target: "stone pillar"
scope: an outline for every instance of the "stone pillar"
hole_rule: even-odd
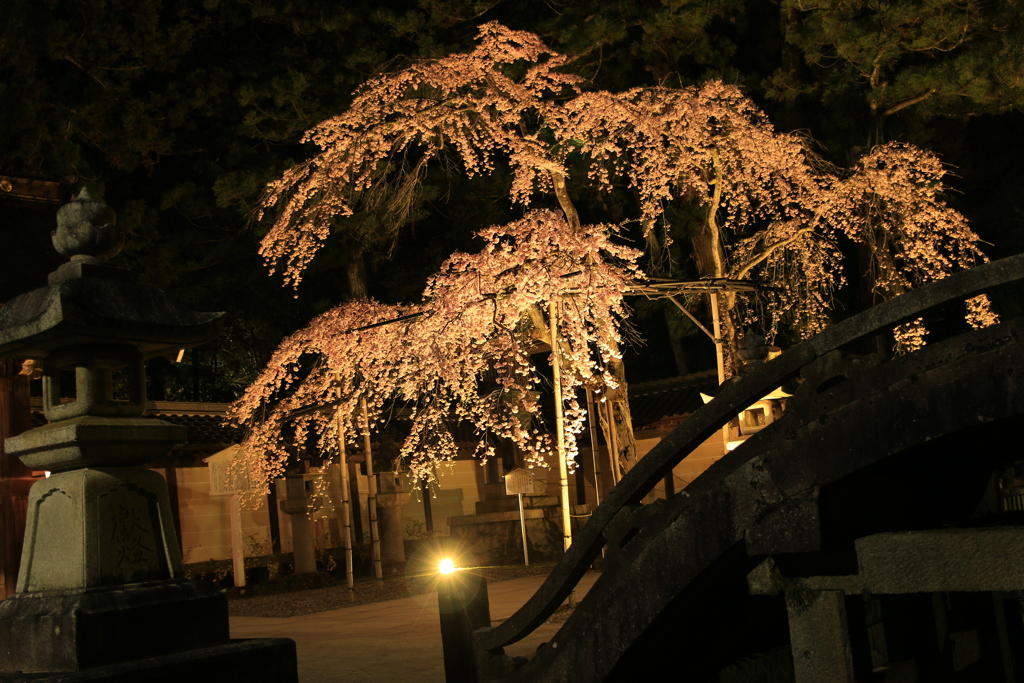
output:
[[[855,683],[853,664],[848,631],[845,604],[845,593],[837,590],[814,590],[802,587],[794,587],[787,591],[786,597],[792,654],[794,663],[795,683]]]
[[[390,570],[395,570],[406,561],[404,546],[404,527],[402,521],[402,509],[410,501],[410,494],[402,489],[398,473],[394,472],[382,472],[377,475],[378,483],[377,504],[381,541],[381,561],[386,565],[390,565]]]
[[[317,571],[313,522],[308,519],[308,500],[306,492],[304,476],[301,471],[290,473],[285,477],[287,498],[281,505],[282,511],[289,515],[291,521],[295,574],[315,573]]]

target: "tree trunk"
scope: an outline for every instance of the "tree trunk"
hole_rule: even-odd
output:
[[[571,521],[571,513],[568,490],[568,468],[566,460],[565,443],[565,429],[563,407],[563,398],[561,388],[561,357],[560,341],[558,337],[558,309],[560,302],[552,300],[549,304],[549,329],[551,341],[551,356],[553,376],[554,400],[556,431],[556,448],[559,470],[559,495],[562,512],[563,551],[567,552],[572,542]]]
[[[625,474],[635,465],[638,458],[629,402],[628,385],[626,381],[624,364],[620,361],[612,361],[608,366],[608,370],[615,379],[619,385],[616,389],[609,389],[604,392],[603,397],[610,406],[614,419],[614,425],[610,425],[606,414],[601,411],[601,427],[609,444],[614,443],[616,461],[621,472]],[[609,438],[610,429],[614,429],[614,441]]]
[[[700,277],[726,277],[725,259],[720,240],[715,238],[718,228],[711,225],[710,213],[714,208],[710,207],[708,222],[691,235],[691,242],[694,250],[693,255]],[[717,296],[723,337],[725,378],[730,377],[735,373],[734,361],[737,349],[737,337],[733,311],[736,297],[713,293],[708,296]]]
[[[368,297],[368,289],[366,280],[365,257],[363,251],[351,247],[346,266],[346,271],[349,288],[349,293],[352,298],[364,298]]]
[[[785,73],[786,84],[798,87],[803,80],[803,57],[798,47],[788,40],[789,32],[799,25],[800,11],[795,7],[784,7],[780,8],[780,19],[779,23],[781,42],[781,68]],[[807,127],[805,121],[807,117],[796,96],[786,96],[783,104],[784,118],[784,125],[787,130],[793,130]]]
[[[885,126],[886,112],[885,108],[879,100],[872,97],[876,92],[885,88],[887,84],[884,80],[881,63],[876,62],[869,81],[871,92],[869,96],[869,109],[870,113],[869,122],[870,128],[868,132],[867,151],[885,142]]]
[[[672,328],[672,311],[667,307],[663,307],[663,314],[665,321],[673,356],[677,370],[677,375],[682,376],[689,374],[689,367],[687,362],[685,350],[681,338],[678,334],[674,334]]]

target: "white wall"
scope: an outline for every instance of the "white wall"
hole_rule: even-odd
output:
[[[228,497],[210,495],[209,469],[205,467],[177,468],[179,511],[184,562],[191,563],[231,557],[230,527]],[[241,510],[243,544],[246,555],[269,551],[270,543],[268,510],[265,501],[259,510]]]

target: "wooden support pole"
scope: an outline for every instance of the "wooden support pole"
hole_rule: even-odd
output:
[[[352,537],[352,519],[350,497],[350,491],[343,417],[339,411],[336,417],[338,433],[339,453],[339,469],[342,522],[342,540],[345,551],[346,573],[347,586],[350,592],[354,591],[354,575]],[[350,597],[354,597],[354,593],[350,593]]]
[[[229,493],[228,498],[228,508],[232,556],[232,568],[235,587],[242,587],[246,586],[244,560],[244,550],[241,525],[241,513],[236,493]]]
[[[613,480],[613,485],[615,485],[621,480],[621,473],[619,460],[618,439],[614,407],[611,400],[605,400],[605,406],[608,423],[610,427],[607,435],[609,456]]]
[[[713,336],[716,350],[716,360],[719,385],[723,384],[725,380],[724,351],[724,345],[722,334],[719,301],[717,292],[709,292],[712,315],[714,338]],[[728,453],[729,431],[729,424],[727,423],[722,428],[722,439],[723,437],[722,450],[723,454]]]
[[[524,555],[524,566],[529,566],[528,546],[526,525],[525,522],[525,514],[523,498],[523,493],[518,493],[518,500],[521,528],[521,532]]]
[[[588,423],[590,435],[592,460],[594,471],[595,499],[595,508],[600,505],[601,498],[600,489],[600,475],[598,455],[597,456],[599,446],[597,424],[599,419],[592,389],[587,388],[588,416]]]
[[[368,513],[369,517],[372,552],[372,558],[375,575],[378,582],[382,582],[383,578],[380,541],[376,507],[377,487],[373,469],[371,438],[367,404],[365,398],[361,398],[360,403],[363,421],[364,433],[364,448],[368,481]]]
[[[561,367],[558,331],[558,303],[554,301],[549,301],[549,322],[554,391],[557,457],[559,466],[559,483],[562,514],[563,538],[563,551],[567,553],[572,542],[571,513],[569,498],[567,464],[565,445],[565,426],[563,400],[561,388]],[[575,595],[574,590],[569,596],[569,603],[571,607],[575,607]]]
[[[794,665],[795,683],[819,683],[823,681],[834,683],[854,683],[855,678],[847,624],[844,593],[836,590],[812,591],[787,596],[791,647]]]

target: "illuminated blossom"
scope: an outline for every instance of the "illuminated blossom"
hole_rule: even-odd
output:
[[[431,479],[434,465],[452,461],[459,451],[451,430],[460,423],[472,425],[478,437],[474,455],[490,458],[499,439],[509,440],[524,453],[529,466],[543,465],[554,449],[550,431],[535,420],[544,380],[530,359],[537,345],[531,313],[542,316],[550,301],[557,302],[562,391],[566,399],[566,454],[571,469],[577,451],[575,437],[583,429],[585,413],[574,398],[578,386],[616,387],[616,380],[605,368],[618,357],[619,326],[626,316],[623,293],[642,274],[634,263],[641,253],[611,241],[612,226],[595,225],[573,232],[559,212],[534,210],[519,221],[481,231],[485,246],[478,254],[454,253],[428,283],[420,305],[393,308],[369,300],[354,300],[330,310],[284,341],[260,377],[232,407],[231,417],[250,428],[243,444],[259,492],[282,473],[293,444],[316,440],[321,450],[334,450],[340,422],[349,441],[358,446],[362,429],[361,401],[366,400],[371,426],[380,428],[396,410],[406,409],[411,431],[400,452],[415,478]],[[543,321],[550,342],[550,321]]]
[[[259,216],[272,221],[260,254],[293,287],[326,240],[336,217],[352,214],[362,193],[386,183],[416,182],[403,163],[412,154],[418,170],[444,154],[453,156],[467,176],[491,173],[499,163],[511,169],[510,201],[526,212],[521,220],[482,232],[487,246],[478,254],[454,254],[430,282],[419,305],[392,307],[356,300],[327,313],[285,341],[259,379],[235,406],[236,419],[253,427],[246,448],[265,457],[255,468],[263,483],[282,468],[290,443],[318,434],[325,448],[338,436],[334,405],[350,439],[358,433],[356,405],[365,398],[377,426],[395,401],[411,410],[412,430],[401,451],[419,477],[457,453],[449,427],[459,419],[473,424],[481,438],[476,453],[488,456],[496,438],[510,439],[538,463],[551,448],[547,434],[522,417],[536,415],[538,378],[529,361],[530,331],[543,330],[547,301],[559,302],[570,452],[584,416],[571,391],[579,385],[613,388],[623,377],[607,371],[618,362],[623,293],[636,275],[636,253],[613,244],[608,226],[580,226],[563,180],[570,171],[583,173],[600,191],[636,193],[643,232],[652,245],[667,239],[666,207],[675,202],[698,206],[710,260],[701,275],[758,281],[770,286],[751,299],[729,292],[719,295],[728,347],[734,346],[739,324],[758,324],[770,339],[784,325],[807,337],[827,325],[835,291],[844,283],[840,239],[867,245],[874,293],[884,300],[985,259],[964,217],[942,202],[944,169],[935,155],[906,144],[878,146],[847,171],[818,160],[800,135],[779,133],[739,88],[715,81],[693,88],[638,88],[619,93],[583,90],[580,78],[566,72],[568,59],[545,46],[537,36],[492,22],[480,27],[477,48],[468,53],[414,63],[404,70],[372,78],[357,93],[349,110],[312,128],[304,138],[321,149],[312,159],[291,169],[266,189]],[[916,320],[895,331],[901,348],[909,350],[924,342],[924,327]],[[977,326],[997,321],[984,296],[968,301],[968,321]],[[554,192],[565,214],[528,210],[535,194]],[[496,388],[483,390],[479,377],[495,372]],[[366,326],[397,318],[403,321],[371,328]]]

